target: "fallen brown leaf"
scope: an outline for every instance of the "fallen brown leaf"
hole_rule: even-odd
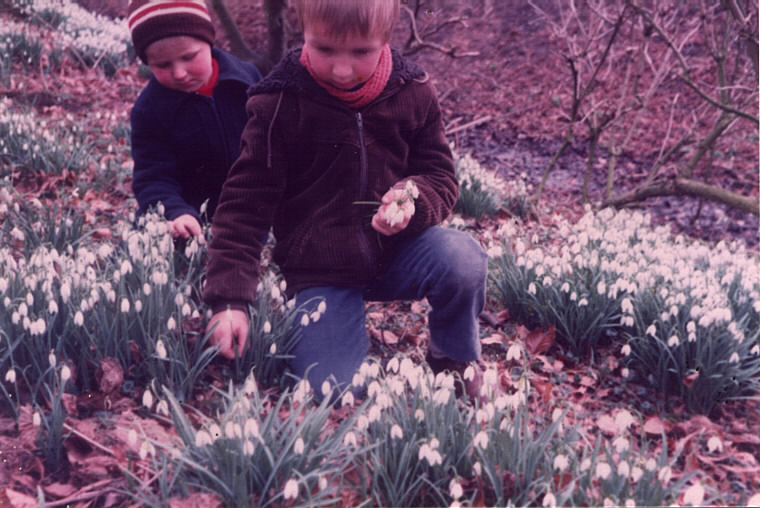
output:
[[[532,356],[546,352],[555,342],[555,329],[553,325],[551,325],[545,330],[540,329],[528,332],[525,338],[525,343],[526,349]]]

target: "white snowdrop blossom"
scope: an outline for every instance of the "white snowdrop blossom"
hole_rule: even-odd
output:
[[[172,331],[176,329],[176,321],[173,316],[170,316],[167,322],[167,329],[170,331]]]
[[[298,497],[299,493],[299,486],[297,480],[294,478],[290,478],[286,483],[283,492],[283,496],[285,500],[294,500]]]
[[[489,440],[488,435],[485,431],[479,431],[473,439],[473,445],[480,448],[484,449],[488,447]]]
[[[601,479],[608,479],[611,473],[611,468],[609,464],[605,462],[600,462],[596,465],[595,472],[595,477]]]
[[[397,424],[395,424],[391,427],[390,434],[391,438],[394,439],[403,439],[403,431],[401,427]]]
[[[679,337],[677,335],[673,335],[668,339],[667,344],[670,347],[675,347],[679,345],[680,343]]]
[[[70,368],[66,365],[63,365],[60,376],[61,376],[61,381],[64,383],[71,379],[71,372]]]
[[[552,508],[557,506],[557,502],[556,498],[553,493],[549,492],[547,492],[544,496],[542,502],[542,506],[545,508]]]
[[[735,350],[731,355],[729,359],[729,363],[739,363],[740,359],[740,358],[737,352]]]
[[[664,486],[668,484],[672,477],[672,470],[670,466],[665,466],[659,470],[657,476],[658,480],[660,480]]]
[[[689,487],[684,493],[683,502],[685,505],[698,506],[702,506],[703,500],[704,500],[705,490],[700,482],[696,482]]]
[[[41,418],[41,414],[37,411],[36,410],[33,414],[32,419],[32,423],[34,427],[40,427],[42,422]]]
[[[620,476],[625,478],[629,476],[630,472],[630,466],[628,462],[622,461],[617,465],[617,474]]]
[[[506,355],[506,361],[514,360],[518,361],[521,360],[522,350],[521,346],[515,341],[509,348]]]
[[[7,372],[5,376],[5,381],[9,383],[14,384],[16,381],[16,373],[15,369],[11,368]]]
[[[629,356],[631,353],[632,352],[631,347],[629,344],[624,344],[621,349],[621,353],[625,356]]]
[[[243,453],[248,456],[252,456],[255,452],[255,446],[253,441],[249,439],[246,439],[243,446]]]
[[[553,467],[561,472],[566,471],[569,466],[569,462],[568,457],[562,454],[558,454],[554,459],[553,463]]]
[[[270,333],[272,329],[272,325],[271,325],[270,321],[267,320],[263,325],[263,333],[266,334]]]
[[[710,453],[719,452],[723,452],[723,444],[718,436],[711,436],[707,442],[707,448]]]
[[[420,461],[425,460],[432,466],[441,465],[443,459],[440,453],[437,449],[439,444],[437,439],[433,438],[429,443],[423,443],[420,447],[418,454],[418,458]]]
[[[142,399],[142,404],[147,408],[152,408],[153,402],[153,396],[150,390],[146,389],[143,394]]]
[[[167,357],[167,351],[164,343],[160,338],[156,343],[156,352],[159,358],[164,359]]]
[[[298,437],[295,442],[294,445],[294,452],[297,454],[303,454],[305,446],[304,440],[300,437]]]
[[[457,478],[453,478],[449,484],[449,494],[454,500],[458,499],[462,497],[464,493],[463,488],[461,484]]]
[[[213,443],[211,436],[207,431],[203,430],[199,430],[195,435],[195,447],[201,447],[209,445]]]
[[[350,431],[345,434],[345,435],[343,439],[343,444],[346,446],[357,447],[357,438],[355,433]]]

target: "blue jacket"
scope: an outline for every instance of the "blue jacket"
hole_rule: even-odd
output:
[[[166,218],[172,220],[183,214],[191,214],[200,220],[200,206],[208,199],[207,213],[210,221],[216,208],[219,196],[229,168],[240,154],[240,136],[247,122],[246,105],[248,87],[261,80],[261,75],[255,66],[241,61],[223,50],[212,48],[212,56],[219,63],[219,78],[212,97],[170,89],[162,85],[153,76],[139,96],[131,111],[131,146],[134,168],[132,187],[139,206],[138,214],[144,214],[150,206],[163,202]]]

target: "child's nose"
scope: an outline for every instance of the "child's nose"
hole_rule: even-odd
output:
[[[343,79],[344,80],[352,77],[353,72],[351,67],[348,63],[342,62],[337,62],[333,67],[332,71],[335,78]]]
[[[180,79],[186,76],[186,72],[183,66],[174,66],[172,69],[172,75],[174,79]]]

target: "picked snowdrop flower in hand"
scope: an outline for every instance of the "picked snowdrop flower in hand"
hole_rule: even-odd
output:
[[[372,225],[375,230],[384,235],[389,236],[399,232],[406,228],[415,212],[414,200],[419,196],[419,191],[415,183],[411,180],[407,180],[403,186],[397,184],[386,192],[382,197],[380,202],[357,202],[354,204],[368,204],[379,205],[376,212],[372,218]]]

